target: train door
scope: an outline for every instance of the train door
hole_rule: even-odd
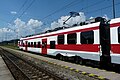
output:
[[[27,46],[28,48],[27,44],[27,41],[25,41],[25,51],[27,51]]]
[[[47,54],[47,39],[42,39],[42,54]]]
[[[102,54],[100,57],[100,65],[105,68],[109,67],[107,66],[111,64],[111,59],[110,52],[111,48],[110,41],[110,26],[109,21],[106,21],[103,17],[101,20],[99,29],[100,33],[100,43]]]

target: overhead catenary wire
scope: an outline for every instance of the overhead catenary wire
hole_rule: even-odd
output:
[[[18,18],[22,17],[26,11],[30,8],[35,1],[36,0],[32,0],[32,1],[28,6],[22,13],[22,14],[18,16]],[[24,7],[25,5],[29,0],[26,0],[23,5]],[[16,31],[11,28],[10,29],[14,31]],[[23,8],[21,7],[19,11]],[[10,25],[12,22],[11,20],[11,22]]]
[[[17,13],[18,14],[19,14],[21,10],[22,10],[29,0],[25,0],[25,1],[20,8]],[[10,21],[9,23],[13,23],[12,22],[17,15],[13,16],[13,17]]]
[[[87,6],[87,7],[82,8],[78,11],[76,12],[79,12],[86,9],[91,7],[96,6],[97,3],[97,5],[102,3],[106,1],[105,0],[101,0],[99,1],[98,1],[92,4]],[[111,5],[98,9],[91,11],[87,11],[83,13],[89,13],[89,14],[93,12],[99,11],[105,9],[112,7],[112,3]],[[116,5],[120,4],[120,3],[115,3],[115,5]],[[49,16],[51,16],[50,14]],[[55,20],[57,20],[56,18]],[[53,21],[53,20],[52,19],[52,21]]]
[[[49,17],[50,16],[54,15],[54,14],[63,10],[69,7],[73,6],[73,2],[75,5],[75,1],[77,0],[75,0],[73,1],[68,4],[57,10],[52,13],[51,13],[48,15],[42,18],[41,20],[43,20]],[[100,1],[99,1],[95,3],[81,9],[79,11],[86,9],[93,6],[97,4],[99,4],[105,1],[105,0],[104,1],[102,0]],[[32,3],[33,5],[34,0],[33,0],[29,6],[25,9],[25,11],[23,11],[23,12],[18,18],[22,17],[27,10],[27,8],[28,10],[30,6],[31,8]],[[97,9],[100,10],[102,9]],[[27,1],[26,0],[26,2],[27,2]],[[91,12],[92,12],[92,11],[91,10]],[[88,13],[88,12],[87,11],[87,13]]]
[[[74,6],[73,2],[75,1],[72,2],[70,3],[60,9],[59,9],[52,13],[44,17],[42,20],[47,18],[55,14],[56,13],[61,11],[67,8],[70,7]],[[98,1],[86,7],[82,8],[78,11],[76,12],[79,12],[83,10],[91,7],[97,5],[95,4],[100,4],[104,2],[106,0],[102,1],[104,0],[99,0],[101,1]],[[59,19],[54,19],[57,20]],[[77,2],[76,4],[78,4]],[[53,19],[52,21],[54,21]],[[68,6],[69,5],[71,6]],[[62,10],[61,10],[61,9],[62,9]]]
[[[25,1],[20,8],[17,13],[19,14],[22,9],[27,3],[29,0],[25,0]],[[6,23],[10,23],[7,25],[12,24],[13,19],[17,16],[16,15],[14,16],[13,17],[9,22],[7,21]],[[10,29],[14,31],[15,33],[15,30],[11,28],[8,27],[8,29]]]
[[[24,14],[32,5],[36,0],[32,0],[31,2],[25,9],[18,17],[19,18],[21,18]],[[19,11],[23,9],[22,8],[26,5],[29,0],[26,0],[21,7],[18,12],[21,12]],[[14,16],[10,22],[11,25],[13,20],[16,16]]]
[[[18,18],[21,18],[24,14],[32,5],[36,0],[32,0],[32,1],[28,6],[22,13]]]
[[[76,0],[73,1],[71,2],[65,6],[42,18],[41,20],[46,19],[47,17],[54,15],[55,13],[57,13],[57,12],[61,11],[67,8],[67,7],[73,6],[73,4]],[[101,1],[99,1],[91,5],[90,5],[79,10],[80,12],[81,10],[89,8],[89,7],[96,5],[96,4],[99,4],[105,1],[105,0],[101,0]],[[22,17],[28,8],[29,8],[29,6],[31,6],[33,3],[34,0],[32,1],[32,3],[28,6],[25,11],[23,11],[23,13],[19,16],[19,18]],[[24,7],[25,3],[27,3],[27,0],[26,0],[23,5]],[[77,0],[78,1],[78,0]],[[12,22],[12,21],[11,22]]]
[[[0,21],[4,22],[8,24],[8,23],[12,24],[12,22],[17,15],[14,15],[11,20],[7,21],[5,19],[1,19],[0,17]],[[25,1],[22,5],[17,12],[18,15],[22,9],[27,3],[29,0],[25,0]]]
[[[35,1],[36,0],[32,0],[30,4],[28,6],[22,13],[22,14],[17,17],[20,18],[24,15],[24,14],[32,5]],[[26,0],[19,10],[18,12],[20,12],[20,11],[26,4],[29,0]],[[13,29],[9,27],[7,28],[15,32],[16,32],[16,29]],[[12,24],[12,20],[11,20],[9,24]],[[15,15],[13,18],[13,20],[15,16],[16,17]]]
[[[111,5],[98,9],[91,11],[87,11],[86,13],[96,12],[101,10],[106,9],[112,7],[112,5]],[[115,3],[115,5],[119,5],[120,3],[119,1],[119,3]]]
[[[67,8],[74,6],[74,5],[79,3],[81,1],[79,0],[75,0],[66,5],[57,10],[54,11],[41,19],[42,20],[43,20],[55,14],[56,13],[66,9]],[[28,17],[32,16],[34,16],[29,14],[26,16],[30,16]],[[39,17],[39,15],[35,15],[38,17]],[[84,0],[80,0],[82,1]],[[76,1],[76,2],[75,3],[75,1]]]
[[[77,3],[79,2],[76,3],[76,0],[73,1],[59,9],[49,14],[41,19],[42,20],[43,20],[61,11],[67,8],[74,6],[74,4],[79,4]],[[102,0],[100,1],[99,1],[95,3],[81,9],[78,11],[81,11],[85,9],[89,8],[96,5],[97,4],[103,3],[105,0],[104,1]],[[26,9],[19,17],[20,19],[21,15],[22,17],[25,12],[26,12],[27,8]],[[33,3],[32,2],[32,4],[33,4]],[[31,7],[31,4],[30,5]],[[28,6],[28,8],[29,8],[29,7]],[[78,0],[77,0],[77,1],[78,1]]]
[[[43,20],[55,14],[56,13],[57,13],[71,6],[75,3],[77,3],[75,2],[79,0],[75,0],[71,2],[57,10],[53,12],[42,18],[42,20]]]
[[[102,1],[104,0],[99,0],[101,1],[98,1],[92,4],[87,6],[88,7],[81,8],[79,11],[92,7],[96,5],[96,4],[100,4],[104,2],[106,0]]]
[[[42,20],[47,18],[48,17],[49,17],[55,14],[56,13],[57,13],[69,7],[73,6],[73,3],[77,0],[75,0],[73,1],[68,4],[57,10],[52,13],[51,13],[43,18],[42,19]],[[84,9],[88,8],[97,4],[99,4],[105,1],[105,0],[104,1],[102,0],[100,1],[99,1],[93,4],[83,8],[78,11],[80,11]],[[77,2],[77,4],[78,4],[78,3]],[[75,3],[75,5],[76,5],[76,4]]]

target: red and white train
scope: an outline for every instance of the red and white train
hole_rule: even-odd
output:
[[[96,22],[92,22],[88,24],[87,23],[83,23],[86,25],[82,25],[82,24],[72,27],[66,28],[63,29],[50,31],[45,33],[28,37],[21,38],[19,42],[18,40],[18,45],[20,49],[27,51],[35,52],[37,53],[50,55],[60,57],[58,58],[63,58],[64,56],[71,57],[75,57],[76,62],[77,61],[88,60],[99,62],[101,65],[106,66],[104,65],[108,66],[110,64],[120,64],[120,18],[118,18],[112,19],[108,21],[103,18],[99,17],[98,17],[93,20]]]

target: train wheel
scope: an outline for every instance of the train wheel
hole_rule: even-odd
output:
[[[62,56],[60,54],[59,59],[60,60],[62,60]]]
[[[65,57],[65,61],[68,61],[69,59],[66,55]]]
[[[60,60],[63,60],[63,56],[61,54],[59,57]]]
[[[83,60],[81,58],[79,61],[79,64],[83,64]]]
[[[56,55],[57,59],[62,60],[62,55],[60,54],[58,54]]]
[[[74,62],[78,64],[80,63],[80,57],[79,56],[75,56],[74,58]]]
[[[68,61],[68,57],[66,56],[62,56],[61,54],[60,59],[60,60],[67,61]]]

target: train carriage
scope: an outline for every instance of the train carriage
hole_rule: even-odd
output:
[[[28,37],[21,38],[18,44],[19,48],[26,51],[36,52],[37,53],[50,55],[59,57],[60,58],[65,57],[63,56],[70,57],[75,57],[75,60],[90,60],[99,62],[102,65],[108,65],[112,63],[115,64],[120,64],[120,18],[113,19],[108,21],[103,18],[99,17],[98,17],[94,19],[94,22],[88,23],[83,23],[86,25],[81,24],[73,27],[65,28],[58,30],[49,31],[45,33]]]
[[[111,39],[110,37],[111,45],[111,49],[110,51],[111,55],[110,53],[111,57],[111,62],[114,63],[120,64],[120,18],[115,18],[117,19],[112,19],[110,22],[110,35]]]

